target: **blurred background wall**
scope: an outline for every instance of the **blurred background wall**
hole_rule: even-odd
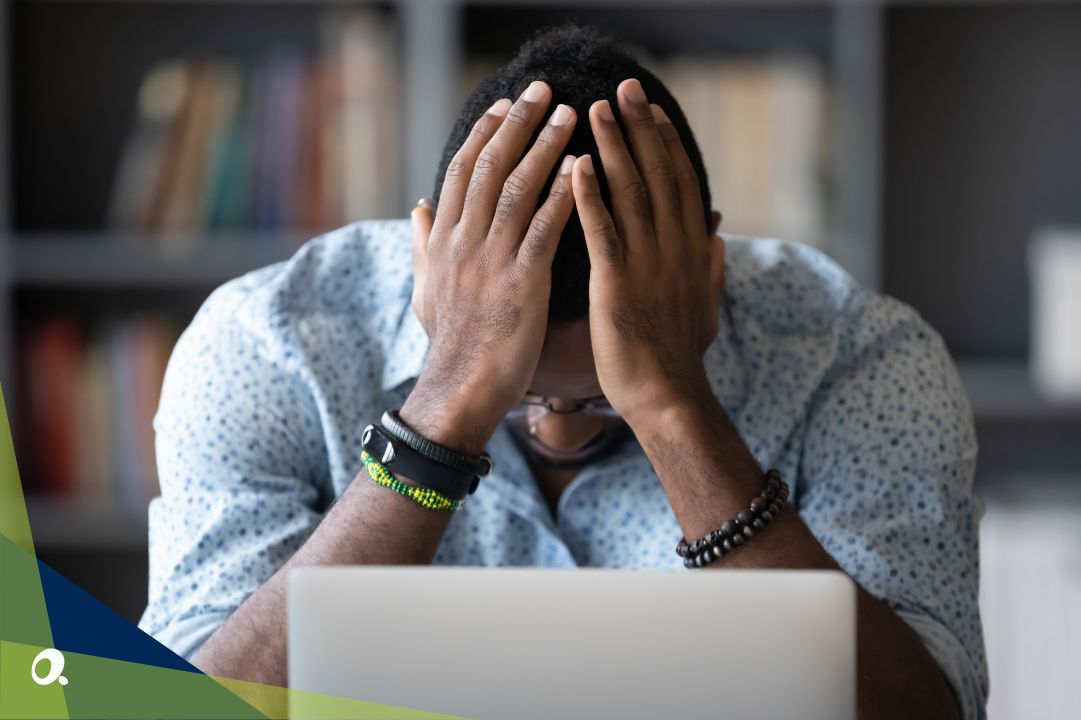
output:
[[[286,257],[316,233],[356,219],[405,216],[417,197],[430,195],[438,156],[462,101],[479,80],[536,30],[567,18],[600,24],[637,51],[680,99],[701,144],[724,229],[814,244],[867,284],[913,305],[942,333],[960,368],[976,413],[981,451],[977,488],[988,509],[983,529],[984,620],[992,668],[992,718],[1081,716],[1081,402],[1078,398],[1081,328],[1081,5],[1068,2],[835,2],[806,0],[605,2],[407,0],[347,3],[330,0],[234,0],[230,2],[0,0],[0,377],[8,403],[39,556],[131,620],[138,619],[146,600],[146,503],[157,491],[150,423],[170,347],[208,292],[228,278]]]

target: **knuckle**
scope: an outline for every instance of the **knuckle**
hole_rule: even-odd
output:
[[[455,155],[448,165],[445,174],[445,178],[459,178],[467,174],[467,164],[461,159],[460,155]]]
[[[676,144],[681,142],[677,131],[671,123],[662,123],[657,125],[658,130],[662,137],[666,143]]]
[[[529,121],[531,113],[531,108],[528,102],[518,101],[511,107],[504,121],[516,126],[521,126],[526,125]]]
[[[549,193],[549,197],[558,201],[567,199],[571,194],[571,189],[566,179],[561,175],[552,185]]]
[[[535,147],[547,148],[555,145],[559,135],[558,129],[550,125],[545,125],[539,134],[535,143]]]
[[[474,176],[467,187],[465,195],[465,203],[467,206],[477,202],[483,198],[484,194],[484,189],[482,184],[477,179],[477,174],[474,174]]]
[[[457,238],[449,244],[446,250],[446,259],[449,265],[454,266],[461,265],[465,260],[467,253],[467,249],[465,244],[461,240]]]
[[[483,246],[476,252],[476,265],[482,274],[486,274],[492,266],[493,261],[491,255],[490,250]]]
[[[689,187],[697,187],[698,183],[698,179],[697,174],[692,167],[685,167],[677,173],[677,181],[682,185]]]
[[[530,230],[523,243],[522,252],[526,261],[534,261],[544,256],[546,247],[545,238],[540,234]]]
[[[546,245],[546,239],[543,231],[531,226],[527,233],[522,245],[521,254],[526,261],[533,261],[543,256]]]
[[[638,113],[631,118],[631,121],[634,126],[641,129],[646,129],[653,128],[656,124],[650,111],[646,110],[645,112]]]
[[[474,124],[471,130],[470,134],[474,136],[486,137],[490,135],[497,126],[496,119],[485,112]]]
[[[489,175],[496,171],[500,163],[500,154],[487,146],[479,155],[475,164],[474,172],[481,175]]]
[[[624,185],[623,192],[630,200],[632,210],[637,217],[647,219],[651,217],[651,211],[647,191],[644,184],[641,180],[636,179]]]
[[[651,174],[661,179],[674,179],[675,173],[672,165],[667,159],[658,159],[651,165],[650,170]]]
[[[619,240],[618,235],[611,223],[604,222],[598,225],[597,230],[599,237],[605,242],[614,246],[618,244]]]
[[[612,224],[606,220],[595,220],[589,224],[588,232],[595,237],[601,240],[605,243],[618,242],[618,236]]]
[[[636,178],[622,185],[621,192],[634,200],[645,200],[647,196],[645,185],[640,179]]]
[[[674,185],[666,185],[663,191],[665,206],[664,215],[669,221],[674,223],[678,226],[682,226],[683,221],[679,195]]]
[[[514,197],[503,194],[498,198],[494,212],[493,230],[497,230],[501,232],[505,223],[512,217],[517,204]]]
[[[550,235],[555,226],[555,224],[548,213],[543,211],[535,215],[530,226],[528,233],[530,237],[538,237],[541,239]]]
[[[665,185],[665,197],[670,213],[678,217],[680,214],[680,209],[679,194],[676,186],[672,184]]]
[[[620,245],[619,237],[611,223],[604,222],[594,224],[592,231],[599,240],[605,261],[611,264],[615,264],[620,258],[622,253]]]
[[[503,187],[503,195],[512,198],[518,198],[527,194],[531,188],[529,181],[522,175],[520,171],[516,170],[505,180]]]

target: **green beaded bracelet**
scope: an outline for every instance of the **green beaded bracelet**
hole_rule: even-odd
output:
[[[452,499],[433,489],[407,484],[396,478],[389,470],[366,451],[362,451],[361,460],[372,482],[391,489],[400,494],[413,500],[424,507],[430,509],[455,510],[463,506],[465,501]]]

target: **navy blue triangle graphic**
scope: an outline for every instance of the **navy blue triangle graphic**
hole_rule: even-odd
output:
[[[114,611],[43,562],[38,560],[39,571],[55,647],[60,650],[202,674],[200,670]]]

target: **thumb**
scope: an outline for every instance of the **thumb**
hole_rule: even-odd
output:
[[[428,264],[428,244],[433,224],[433,215],[430,201],[426,198],[421,198],[411,212],[410,216],[412,227],[412,254],[414,281],[411,305],[423,327],[428,328],[423,312],[424,287]]]
[[[412,210],[410,214],[413,232],[413,247],[415,253],[419,242],[423,245],[424,249],[427,250],[427,242],[432,230],[434,218],[431,201],[427,198],[420,198],[417,204]]]

